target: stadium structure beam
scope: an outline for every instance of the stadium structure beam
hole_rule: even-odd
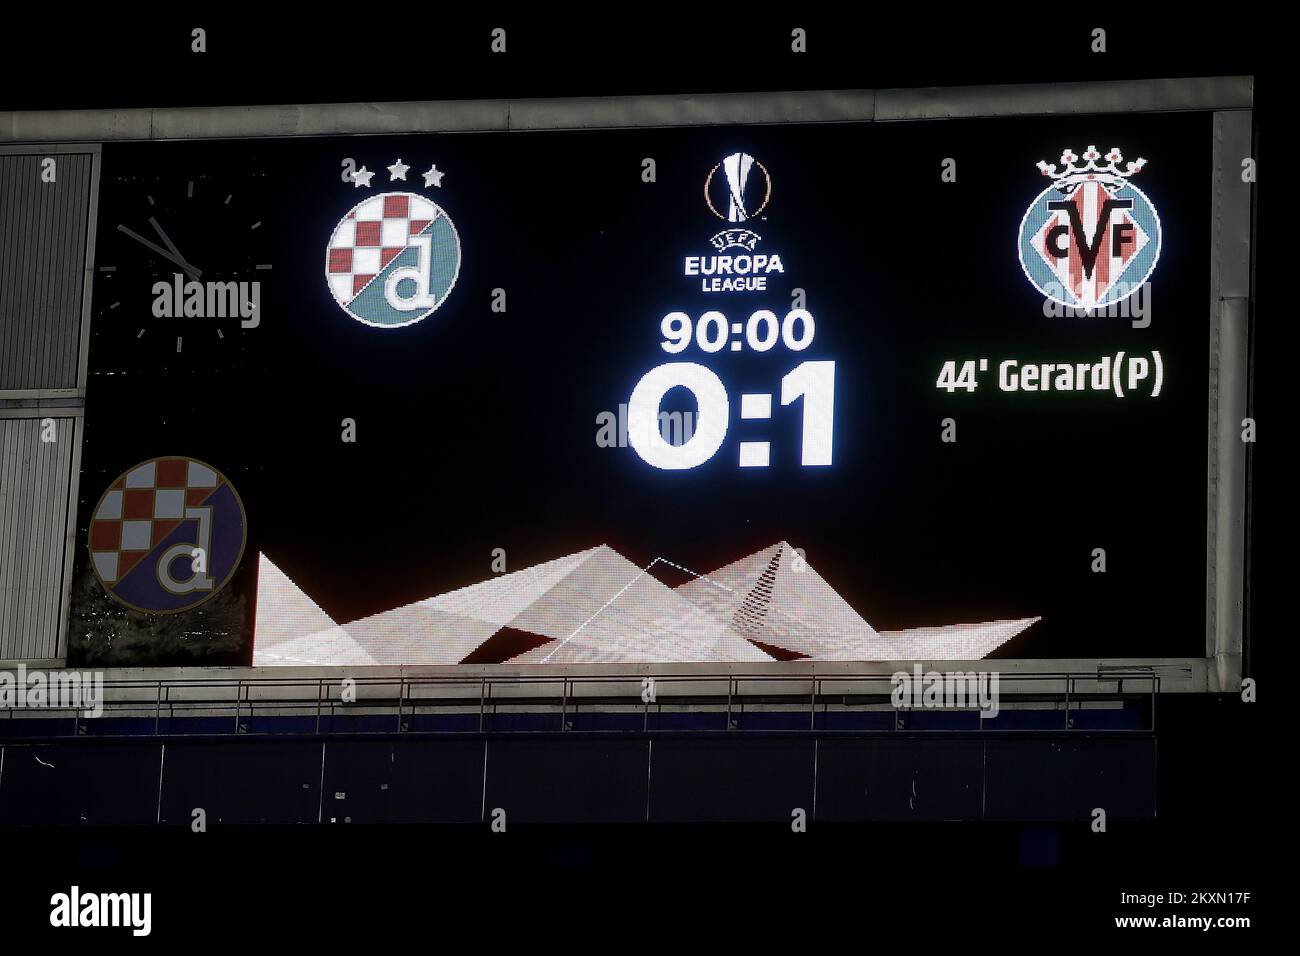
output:
[[[552,99],[498,99],[373,103],[184,107],[0,112],[0,143],[54,143],[469,132],[666,127],[746,124],[874,122],[1085,113],[1249,110],[1253,104],[1253,77],[1218,77],[908,89],[591,97]]]

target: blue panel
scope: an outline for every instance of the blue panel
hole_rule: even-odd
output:
[[[310,734],[316,732],[317,724],[315,714],[308,716],[266,716],[242,717],[240,723],[245,728],[244,732],[256,734]],[[395,722],[395,717],[390,720],[389,730]]]
[[[381,741],[328,741],[326,752],[325,790],[322,817],[323,823],[463,823],[481,820],[484,748],[482,740],[439,740],[400,738]]]
[[[569,715],[570,729],[576,731],[626,732],[638,732],[644,729],[646,717],[641,713],[609,713],[581,712]]]
[[[382,715],[339,713],[332,715],[323,712],[320,719],[320,732],[325,734],[374,733],[392,733],[398,729],[398,718],[395,713]]]
[[[162,822],[190,824],[195,807],[206,811],[208,825],[252,823],[316,823],[319,815],[322,743],[244,739],[227,741],[169,741],[166,746],[163,779]]]
[[[727,730],[726,714],[722,712],[669,712],[657,713],[652,710],[648,716],[648,729],[652,731],[659,730],[671,731],[676,730]]]
[[[81,733],[88,736],[135,736],[152,735],[155,730],[155,717],[104,717],[82,720],[80,724]]]
[[[811,715],[807,712],[782,712],[760,711],[743,712],[732,711],[732,721],[737,729],[748,730],[809,730],[811,723]]]
[[[917,731],[1064,730],[1065,711],[1057,709],[1005,709],[992,719],[981,720],[976,712],[918,710],[903,713],[903,728],[896,728],[894,711],[817,711],[815,730],[894,733],[898,729]],[[406,713],[400,718],[401,730],[421,733],[560,732],[561,716],[557,710],[531,713],[484,713],[482,729],[479,713]],[[614,732],[669,731],[726,731],[726,711],[604,713],[586,710],[564,714],[568,730]],[[318,723],[315,713],[286,716],[240,716],[242,732],[254,734],[386,734],[400,731],[397,714],[321,713]],[[233,714],[221,717],[112,717],[80,720],[80,734],[98,736],[154,735],[213,735],[233,735],[239,732]],[[78,736],[77,721],[70,717],[0,718],[0,740]],[[1149,720],[1140,706],[1118,709],[1071,710],[1075,730],[1141,730]],[[806,711],[736,711],[730,715],[736,730],[807,731],[810,718]]]
[[[1075,821],[1090,820],[1094,808],[1105,809],[1108,820],[1152,819],[1155,812],[1155,739],[1147,736],[1109,736],[1093,737],[1068,735],[1050,739],[1024,737],[992,738],[987,741],[986,785],[986,816],[990,819]]]
[[[548,713],[493,713],[484,714],[484,726],[486,730],[500,732],[557,732],[562,730],[561,716],[558,712]]]
[[[154,823],[157,813],[160,744],[71,741],[37,745],[7,744],[4,748],[3,774],[0,778],[0,825],[53,825],[76,824],[109,825]]]
[[[803,808],[811,819],[814,793],[814,744],[812,739],[763,739],[737,735],[726,737],[693,738],[681,737],[655,739],[651,755],[651,784],[650,819],[654,821],[780,821],[790,823],[794,808]]]
[[[568,737],[528,741],[501,739],[488,742],[486,806],[489,817],[495,808],[505,809],[508,822],[637,822],[645,819],[646,801],[648,741],[624,738],[591,739]]]
[[[8,718],[0,721],[0,739],[20,739],[38,737],[76,737],[76,720],[71,716],[59,718]]]
[[[818,746],[816,819],[835,821],[915,820],[976,820],[982,817],[983,763],[983,739],[974,737],[946,738],[901,738],[823,739]]]
[[[1064,711],[1052,709],[1035,710],[1015,709],[1003,709],[994,717],[983,721],[985,730],[1053,730],[1062,731],[1066,729]]]
[[[1098,709],[1072,710],[1071,715],[1076,729],[1096,729],[1139,730],[1149,727],[1149,721],[1145,713],[1135,706],[1127,706],[1121,709]]]
[[[902,713],[902,729],[919,731],[952,730],[978,731],[982,729],[982,722],[978,711],[948,710],[915,710]]]
[[[1018,835],[1018,864],[1023,867],[1043,867],[1060,865],[1061,859],[1061,833],[1057,828],[1045,826],[1030,826],[1022,829]]]
[[[433,713],[411,714],[403,718],[408,730],[420,732],[439,732],[456,733],[479,732],[479,713],[474,713]]]
[[[228,717],[160,717],[158,733],[163,734],[192,735],[219,734],[234,734],[236,730],[233,714]]]
[[[817,728],[829,730],[851,730],[894,731],[895,715],[893,711],[859,711],[855,712],[835,711],[818,712],[817,719]]]

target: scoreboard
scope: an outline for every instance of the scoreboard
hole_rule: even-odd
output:
[[[584,664],[588,663],[1205,658],[1212,358],[1212,113],[1174,112],[926,121],[126,143],[103,147],[69,664]]]

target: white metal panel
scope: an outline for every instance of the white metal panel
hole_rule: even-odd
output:
[[[74,450],[81,437],[76,417],[56,418],[47,426],[45,417],[0,418],[0,660],[50,660],[58,657],[63,602],[65,553]],[[42,434],[52,427],[53,441],[43,441]]]
[[[1211,331],[1210,342],[1207,543],[1207,655],[1215,661],[1210,673],[1216,692],[1238,691],[1243,672],[1245,593],[1245,560],[1248,445],[1240,439],[1243,422],[1248,413],[1251,306],[1251,184],[1242,179],[1242,162],[1251,156],[1253,117],[1250,111],[1216,112],[1214,119],[1214,166],[1211,277]]]
[[[30,393],[77,389],[78,384],[86,242],[91,200],[92,157],[91,153],[60,153],[0,155],[0,398],[7,392]],[[43,161],[52,161],[53,183],[42,179]]]

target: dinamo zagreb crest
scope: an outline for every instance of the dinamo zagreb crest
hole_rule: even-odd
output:
[[[118,477],[100,498],[90,521],[89,546],[92,568],[110,596],[134,610],[161,613],[185,611],[211,598],[228,582],[240,562],[247,538],[247,523],[242,501],[229,481],[212,466],[187,457],[166,457],[143,462]]]
[[[371,196],[354,206],[337,225],[328,244],[325,273],[333,297],[350,316],[368,325],[384,328],[404,327],[422,320],[443,304],[455,283],[461,262],[460,240],[453,224],[443,209],[425,197],[409,192],[391,192]]]
[[[1038,163],[1042,175],[1054,181],[1036,197],[1022,220],[1019,235],[1019,258],[1026,276],[1045,297],[1075,309],[1088,310],[1115,305],[1138,290],[1153,272],[1161,249],[1161,228],[1158,214],[1147,196],[1129,180],[1144,168],[1145,159],[1125,163],[1121,170],[1122,154],[1114,147],[1104,157],[1091,145],[1083,154],[1083,163],[1068,149],[1062,154],[1060,166]]]

